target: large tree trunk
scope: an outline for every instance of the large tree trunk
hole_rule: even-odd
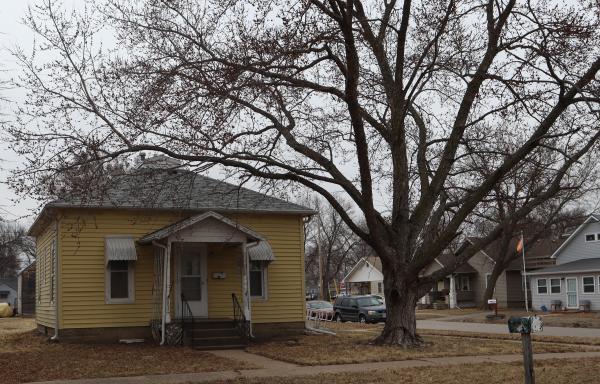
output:
[[[418,347],[423,345],[423,339],[417,334],[416,323],[416,306],[418,298],[418,287],[416,282],[410,282],[388,273],[385,277],[384,284],[384,288],[386,301],[387,315],[385,325],[382,332],[374,341],[376,344],[395,345],[400,345],[406,347]]]
[[[487,303],[488,300],[493,298],[495,287],[498,279],[502,273],[504,269],[499,262],[494,267],[490,276],[487,287],[484,293],[483,301],[482,305],[484,309],[489,309],[489,305]]]

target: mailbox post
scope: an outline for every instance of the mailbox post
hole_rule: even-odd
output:
[[[543,321],[539,316],[522,317],[511,317],[508,321],[509,332],[514,333],[520,333],[522,341],[524,366],[525,384],[535,384],[535,379],[533,361],[533,355],[531,339],[531,333],[539,332],[543,330]]]

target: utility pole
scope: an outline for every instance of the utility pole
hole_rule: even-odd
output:
[[[529,312],[528,300],[527,281],[526,267],[525,254],[525,249],[523,231],[521,231],[521,244],[522,252],[523,274],[523,285],[525,298],[525,302],[526,312]]]

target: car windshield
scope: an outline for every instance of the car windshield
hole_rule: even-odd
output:
[[[381,301],[374,297],[365,297],[361,298],[357,298],[358,306],[362,307],[371,306],[377,306],[381,305]]]
[[[314,303],[309,303],[309,307],[312,309],[321,309],[332,308],[332,304],[328,302],[312,302]]]

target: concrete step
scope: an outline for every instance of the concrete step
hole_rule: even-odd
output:
[[[188,329],[218,329],[235,328],[235,323],[231,320],[218,320],[194,319],[194,321],[185,321],[185,327]]]
[[[244,344],[243,339],[237,335],[235,336],[218,336],[197,338],[193,338],[193,344],[195,347],[210,346],[218,346],[239,345]]]
[[[186,334],[193,338],[221,337],[228,337],[226,336],[235,337],[239,337],[239,333],[238,329],[234,328],[213,328],[209,329],[197,328],[192,329],[186,329]]]
[[[221,345],[201,346],[194,346],[194,349],[199,350],[218,350],[239,349],[244,349],[248,346],[244,344],[232,344],[230,345]]]

